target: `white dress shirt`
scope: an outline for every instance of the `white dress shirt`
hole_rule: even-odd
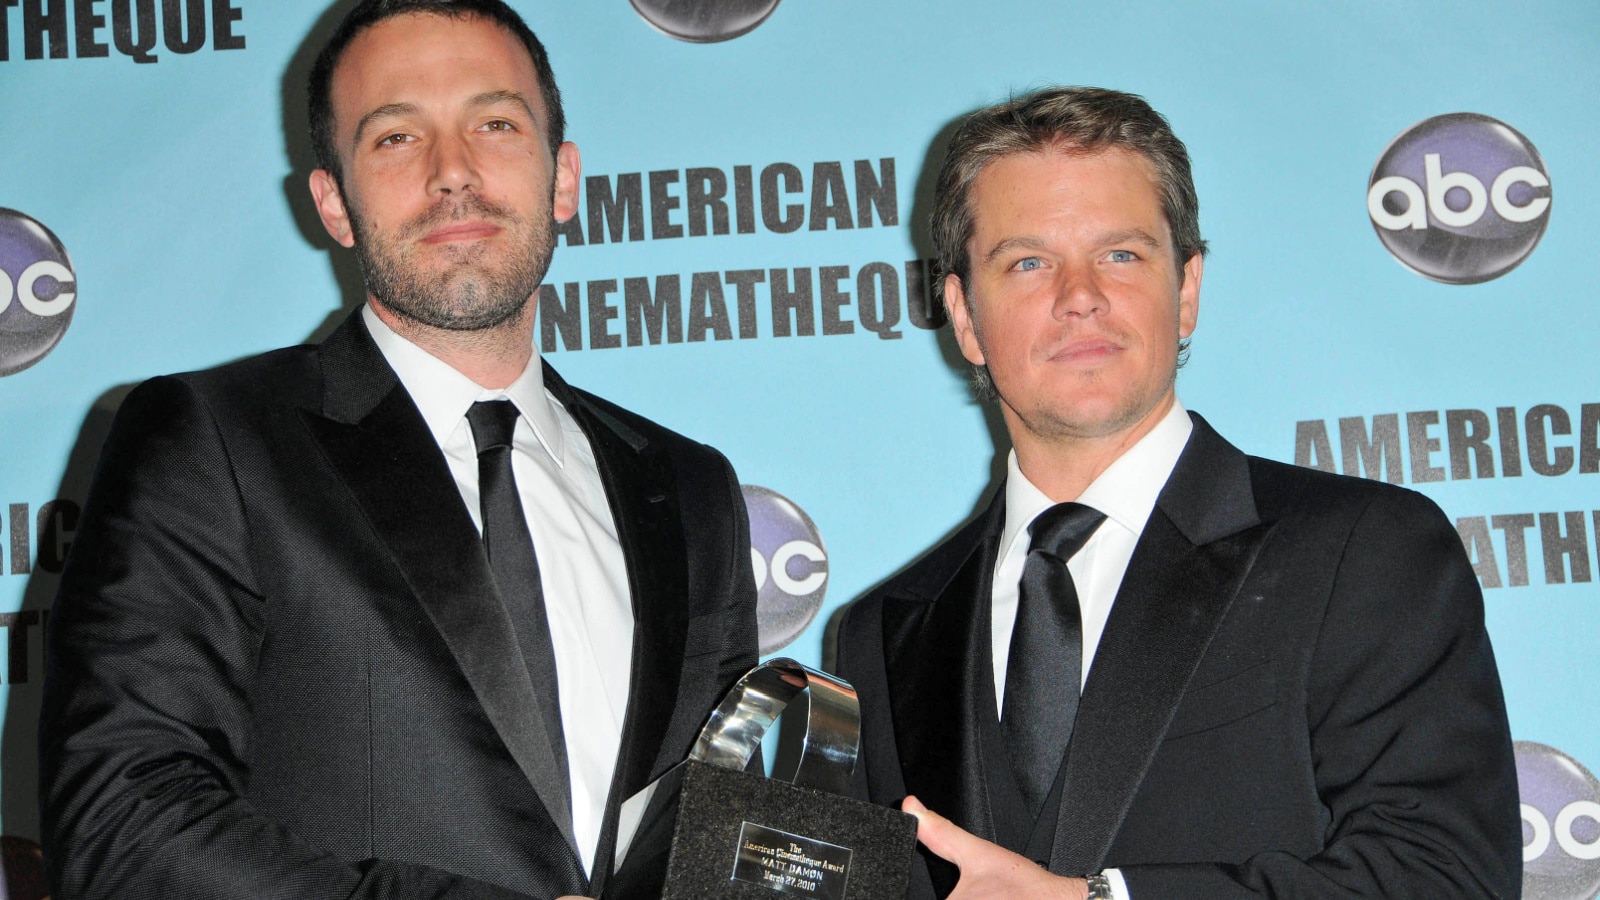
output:
[[[508,399],[521,413],[513,435],[513,471],[537,557],[559,684],[559,700],[569,770],[574,837],[584,866],[591,875],[628,701],[634,623],[625,560],[591,445],[570,414],[543,386],[541,360],[536,351],[522,375],[504,390],[487,390],[390,329],[368,306],[362,316],[376,344],[409,393],[446,458],[465,507],[481,532],[477,452],[465,414],[476,401]],[[623,822],[618,845],[626,846],[632,830]]]
[[[1082,625],[1082,679],[1086,683],[1098,644],[1132,554],[1158,498],[1192,432],[1192,423],[1184,407],[1176,401],[1168,414],[1089,485],[1075,501],[1104,513],[1107,518],[1067,565],[1080,601]],[[1016,616],[1020,582],[1030,542],[1028,527],[1039,514],[1056,504],[1021,473],[1014,450],[1009,456],[1006,489],[1006,516],[993,580],[991,634],[997,716],[1003,706],[1009,647]],[[1120,872],[1114,869],[1106,871],[1116,897],[1130,897]]]

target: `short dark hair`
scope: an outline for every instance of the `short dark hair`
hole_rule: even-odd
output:
[[[1017,96],[1006,102],[979,109],[965,117],[954,132],[936,181],[931,216],[931,230],[938,263],[932,290],[944,302],[944,276],[954,274],[968,285],[970,272],[969,246],[975,226],[970,201],[971,187],[984,167],[1002,157],[1057,148],[1087,154],[1117,147],[1137,153],[1150,162],[1157,175],[1162,208],[1172,235],[1181,280],[1185,263],[1197,254],[1204,256],[1208,248],[1200,233],[1198,205],[1187,148],[1172,131],[1169,122],[1140,96],[1096,87],[1053,87]],[[993,388],[985,367],[975,367],[974,379],[978,394],[993,398]],[[1180,343],[1179,365],[1186,359],[1187,341]]]
[[[435,15],[455,19],[480,18],[498,25],[519,39],[528,51],[533,63],[547,117],[546,126],[553,156],[564,139],[565,122],[560,93],[545,48],[521,17],[501,0],[362,0],[346,16],[318,56],[311,70],[308,83],[308,115],[312,145],[318,164],[339,179],[342,175],[335,145],[331,87],[334,71],[353,40],[366,30],[388,19],[407,14]]]

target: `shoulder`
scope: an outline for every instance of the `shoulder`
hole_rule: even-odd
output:
[[[1414,491],[1386,483],[1331,473],[1245,454],[1220,435],[1204,418],[1191,411],[1195,429],[1158,502],[1172,515],[1191,526],[1186,533],[1225,532],[1242,521],[1271,522],[1279,532],[1295,526],[1322,531],[1352,528],[1371,513],[1417,522],[1444,522],[1444,515],[1430,499]]]
[[[284,407],[315,406],[318,381],[315,347],[296,347],[277,350],[207,369],[157,376],[136,385],[118,405],[111,436],[195,437],[199,431],[222,439],[259,430]]]
[[[1450,526],[1446,515],[1434,501],[1419,492],[1387,483],[1320,471],[1257,457],[1248,457],[1249,471],[1257,505],[1264,519],[1274,521],[1322,522],[1332,525],[1340,524],[1347,528],[1387,526],[1406,531]]]
[[[668,460],[681,498],[685,501],[719,510],[730,504],[742,508],[741,487],[732,465],[722,453],[709,445],[685,436],[642,415],[583,390],[565,387],[565,399],[574,415],[588,418],[593,433],[603,430],[612,434],[648,459]]]
[[[147,405],[169,408],[175,405],[207,410],[215,415],[237,410],[246,415],[259,414],[267,408],[289,404],[310,405],[314,403],[319,382],[316,347],[307,345],[275,350],[211,368],[158,376],[141,383],[130,392],[122,407],[134,413]]]
[[[567,390],[570,394],[575,406],[592,416],[623,439],[636,447],[651,445],[663,449],[677,456],[721,458],[721,454],[713,448],[673,430],[649,418],[582,389],[568,386]]]
[[[1293,573],[1304,589],[1328,597],[1328,615],[1345,615],[1356,634],[1405,633],[1418,626],[1450,633],[1445,621],[1476,629],[1481,618],[1481,595],[1475,573],[1454,523],[1433,500],[1415,491],[1385,483],[1332,474],[1252,457],[1250,464],[1257,505],[1263,520],[1271,525],[1271,537],[1263,551],[1262,564]]]
[[[676,458],[697,459],[715,462],[726,468],[726,460],[714,448],[685,436],[642,415],[588,391],[569,384],[547,360],[540,358],[535,361],[542,365],[544,388],[573,415],[584,417],[591,423],[608,431],[638,451],[650,448],[655,451],[664,451]]]
[[[674,431],[649,418],[589,392],[569,385],[546,364],[546,388],[589,435],[591,443],[598,442],[623,455],[613,458],[637,460],[654,473],[655,484],[670,483],[686,516],[692,517],[703,526],[706,521],[724,520],[744,523],[746,515],[740,482],[729,460],[715,448]],[[598,455],[602,455],[600,446],[594,447]]]

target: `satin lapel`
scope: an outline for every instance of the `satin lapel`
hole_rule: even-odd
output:
[[[653,771],[682,760],[658,758],[671,750],[662,746],[678,698],[688,620],[687,551],[671,459],[641,435],[565,384],[549,365],[545,367],[545,386],[565,405],[588,437],[605,490],[627,567],[634,622],[628,705],[594,875],[598,886],[609,873],[620,802],[648,785]]]
[[[538,712],[538,700],[475,530],[444,458],[416,408],[355,316],[325,341],[322,352],[326,393],[322,414],[305,410],[303,417],[450,650],[511,755],[532,784],[558,830],[573,844],[567,787],[558,776],[550,741]]]
[[[924,562],[927,577],[901,585],[901,590],[883,600],[886,667],[896,741],[907,792],[984,840],[996,840],[996,829],[986,778],[982,716],[996,717],[990,641],[991,582],[997,544],[1003,516],[1003,488],[986,512],[936,552],[938,558]]]
[[[1246,459],[1195,416],[1195,430],[1136,547],[1092,663],[1063,770],[1063,786],[1050,869],[1061,874],[1100,870],[1124,817],[1193,674],[1271,528],[1256,516]]]

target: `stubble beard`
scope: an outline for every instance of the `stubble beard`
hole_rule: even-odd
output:
[[[350,209],[355,248],[368,291],[385,307],[403,318],[429,328],[457,332],[474,332],[494,329],[520,319],[552,261],[554,243],[553,222],[548,208],[536,211],[530,220],[469,192],[457,199],[446,198],[390,235],[379,234],[355,207]],[[447,262],[432,270],[426,269],[418,258],[417,238],[442,224],[469,218],[488,220],[501,226],[515,238],[497,261],[491,257],[491,247],[482,242],[446,247]]]
[[[1013,403],[1006,398],[1007,391],[994,379],[991,367],[984,367],[988,387],[1001,406],[1006,418],[1014,418],[1017,424],[1040,441],[1052,444],[1069,444],[1077,441],[1098,439],[1118,434],[1135,427],[1155,410],[1175,385],[1177,373],[1176,356],[1163,378],[1143,389],[1129,390],[1113,408],[1100,415],[1079,415],[1070,402],[1059,406],[1048,403]],[[974,336],[986,360],[991,358],[977,318],[974,314],[971,319]],[[1101,329],[1127,347],[1131,342],[1130,336],[1120,331]],[[1106,377],[1103,372],[1091,377],[1097,380]]]

